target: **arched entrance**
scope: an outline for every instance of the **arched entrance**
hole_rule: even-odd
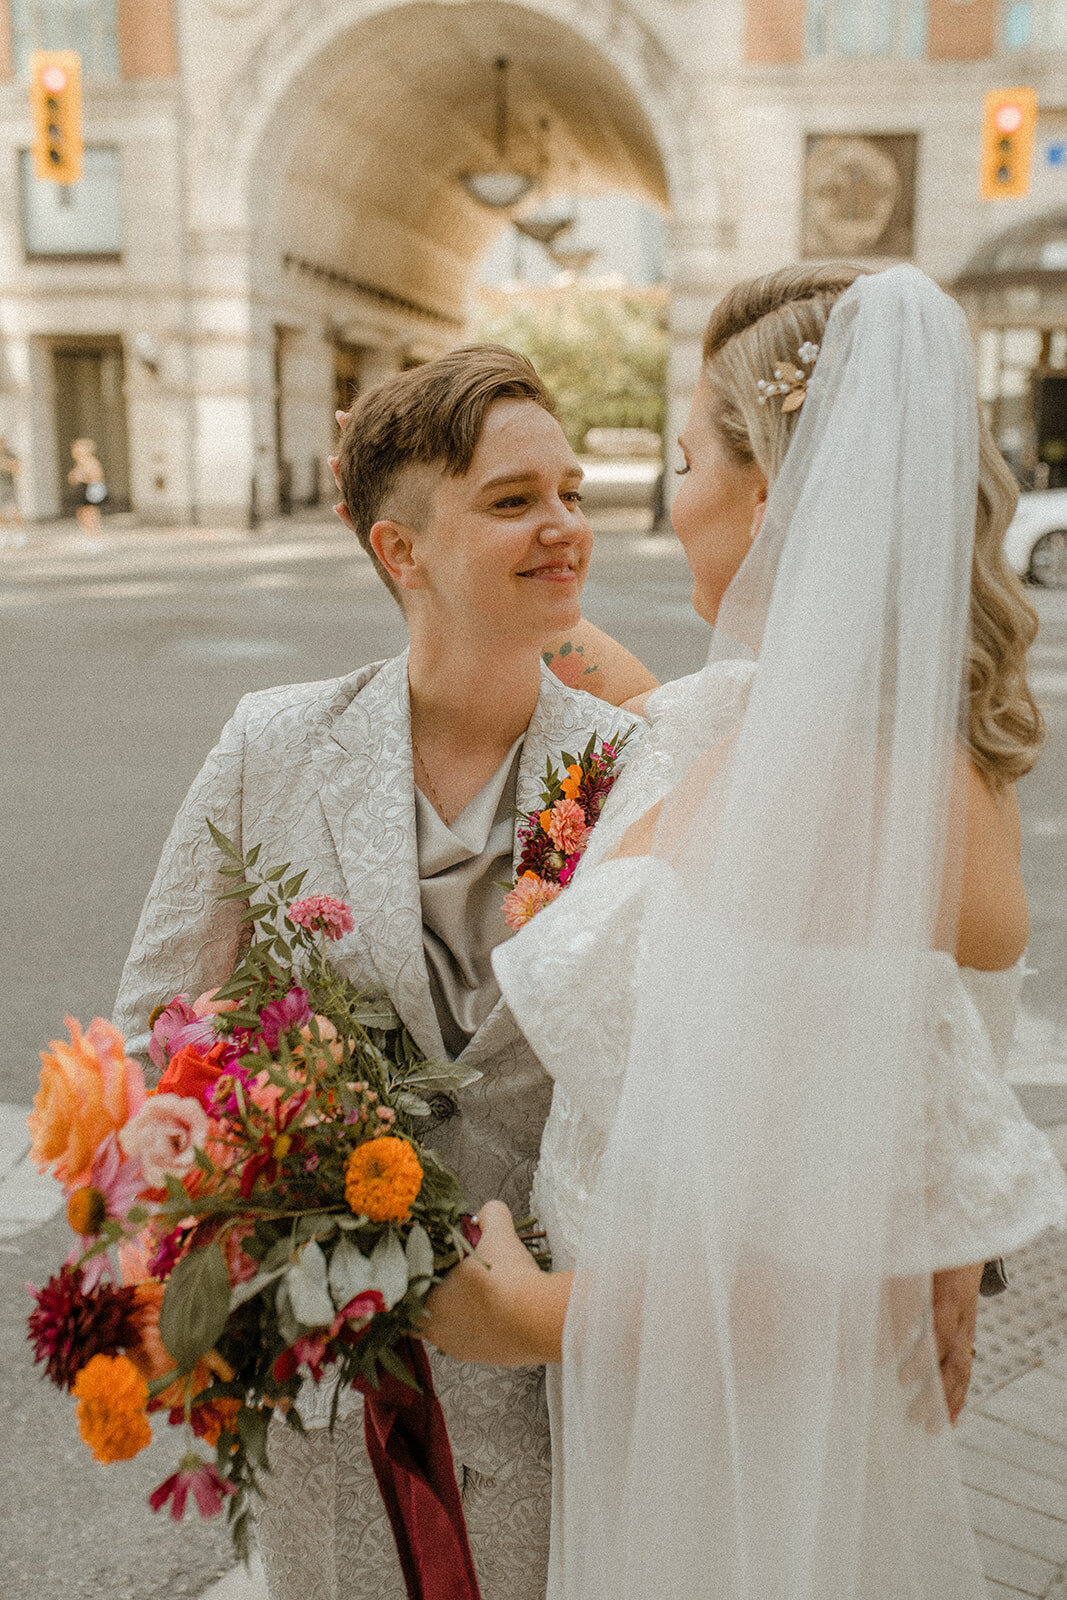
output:
[[[508,163],[537,177],[527,204],[538,207],[556,193],[625,191],[665,209],[692,186],[686,163],[684,88],[677,69],[649,29],[619,7],[582,9],[549,3],[538,9],[501,0],[313,5],[303,3],[284,26],[266,33],[199,112],[191,148],[193,240],[205,266],[234,285],[227,342],[219,341],[216,366],[223,380],[243,342],[248,376],[242,392],[211,380],[210,338],[201,338],[196,452],[200,516],[237,513],[252,494],[260,507],[315,495],[336,397],[462,340],[467,323],[473,267],[509,218],[470,199],[458,178],[494,160],[493,66],[499,56],[509,61]],[[225,83],[243,85],[239,105]]]
[[[952,287],[968,314],[976,339],[980,395],[998,444],[1026,487],[1058,487],[1067,484],[1067,209],[1052,211],[997,235],[974,255]]]

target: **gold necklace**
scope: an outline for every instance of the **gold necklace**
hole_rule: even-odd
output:
[[[411,735],[413,750],[421,768],[429,791],[429,797],[445,825],[450,826],[451,818],[445,809],[437,793],[425,760],[412,730]]]

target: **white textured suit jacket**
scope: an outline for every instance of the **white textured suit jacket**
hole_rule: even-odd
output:
[[[123,975],[114,1017],[134,1053],[147,1050],[149,1012],[177,992],[197,994],[228,979],[242,948],[244,903],[218,903],[220,856],[204,824],[207,816],[244,850],[259,842],[262,864],[307,869],[304,892],[342,897],[354,910],[355,930],[330,949],[333,961],[358,985],[385,989],[419,1046],[431,1057],[445,1057],[424,961],[416,840],[406,653],[338,680],[280,687],[245,696],[184,801],[166,844]],[[497,1196],[524,1213],[552,1085],[503,1003],[499,1001],[461,1055],[483,1077],[461,1093],[459,1113],[433,1131],[433,1143],[460,1174],[472,1204]],[[463,1366],[437,1358],[434,1369],[458,1461],[492,1474],[517,1450],[530,1448],[515,1410],[524,1411],[542,1449],[547,1436],[535,1373]],[[562,749],[580,750],[594,731],[606,737],[633,722],[625,712],[568,687],[543,668],[540,694],[525,740],[516,787],[519,811],[535,808],[547,757],[557,763]]]

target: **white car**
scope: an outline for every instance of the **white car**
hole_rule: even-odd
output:
[[[1067,487],[1049,490],[1022,492],[1016,513],[1005,535],[1004,550],[1007,561],[1016,573],[1048,588],[1067,588]]]

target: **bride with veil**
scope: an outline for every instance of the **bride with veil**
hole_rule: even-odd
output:
[[[873,274],[835,267],[782,272],[735,289],[711,317],[700,384],[682,440],[690,475],[676,499],[675,524],[693,571],[696,609],[717,627],[705,670],[655,693],[645,708],[650,725],[609,799],[574,882],[493,958],[505,997],[556,1085],[532,1202],[550,1235],[555,1271],[539,1275],[497,1205],[482,1208],[484,1269],[475,1258],[455,1270],[436,1293],[426,1335],[463,1358],[511,1364],[551,1360],[554,1489],[551,1600],[976,1600],[984,1591],[947,1421],[963,1402],[940,1369],[931,1313],[931,1276],[1001,1255],[1067,1219],[1067,1181],[1001,1078],[1028,934],[1012,783],[1034,763],[1042,729],[1024,678],[1034,619],[998,553],[1015,490],[979,419],[968,329],[956,303],[910,266]]]

